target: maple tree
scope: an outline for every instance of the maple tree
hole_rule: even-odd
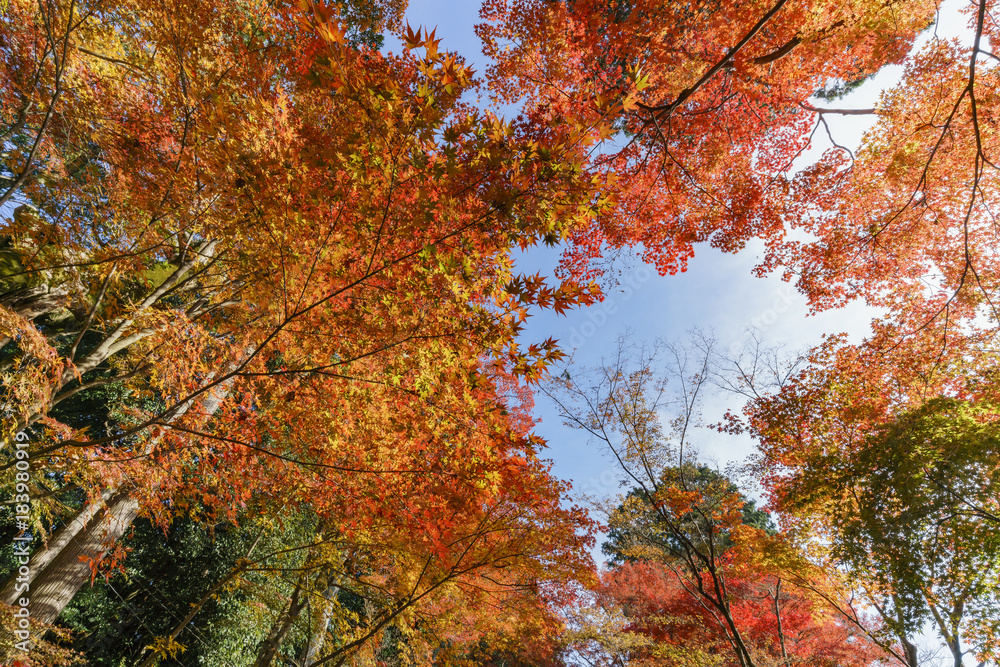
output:
[[[796,283],[814,310],[836,308],[860,298],[888,314],[864,346],[892,355],[903,337],[920,338],[926,354],[961,354],[963,336],[990,337],[996,329],[996,231],[991,211],[997,159],[992,123],[997,60],[987,45],[996,28],[992,1],[968,2],[960,9],[968,19],[967,38],[956,43],[931,32],[939,2],[824,2],[802,1],[707,3],[501,1],[485,3],[479,30],[495,63],[491,83],[501,99],[520,99],[537,119],[572,118],[595,128],[596,155],[589,165],[616,204],[575,234],[562,263],[567,275],[594,276],[604,271],[625,248],[635,248],[664,273],[683,270],[700,241],[732,252],[759,238],[765,247],[757,273],[777,271]],[[870,109],[834,108],[827,103],[888,64],[903,64],[903,76]],[[856,150],[840,144],[826,120],[833,114],[858,115],[876,122]],[[800,157],[825,143],[829,146],[811,162]],[[922,31],[926,36],[920,49],[912,49]]]
[[[990,211],[995,179],[995,138],[991,129],[996,69],[984,44],[995,31],[992,2],[975,2],[962,8],[970,23],[969,41],[959,44],[935,36],[909,57],[901,80],[883,95],[877,108],[877,123],[854,155],[835,147],[789,182],[791,194],[783,214],[787,221],[815,236],[815,240],[784,244],[772,260],[796,271],[801,287],[820,308],[837,305],[859,296],[894,313],[911,333],[937,318],[953,321],[973,320],[978,313],[995,322],[994,302],[996,238]]]
[[[229,521],[254,498],[282,489],[281,503],[306,505],[350,539],[390,532],[402,540],[399,569],[385,574],[386,595],[402,595],[420,562],[432,581],[387,607],[389,621],[459,575],[508,559],[511,571],[539,576],[585,567],[577,558],[588,523],[575,511],[558,507],[562,487],[546,473],[520,411],[504,396],[558,355],[552,340],[524,349],[513,339],[532,306],[563,308],[591,298],[588,286],[516,275],[509,259],[513,249],[556,238],[593,211],[592,187],[559,137],[508,124],[459,102],[472,73],[430,35],[408,32],[408,53],[392,58],[355,45],[332,9],[308,5],[180,4],[158,7],[125,3],[97,7],[14,4],[38,52],[16,42],[8,66],[25,72],[31,56],[40,64],[32,90],[50,114],[15,122],[7,162],[13,175],[6,193],[19,204],[6,225],[13,292],[3,313],[6,350],[4,433],[31,430],[33,466],[87,492],[87,503],[31,557],[33,619],[51,623],[97,567],[115,568],[118,541],[141,511],[167,526],[175,514]],[[108,407],[113,422],[97,437],[53,420],[53,406],[113,384],[137,398]],[[338,650],[346,655],[377,634],[388,621],[383,619]],[[67,168],[85,138],[92,156],[79,168]],[[93,98],[62,97],[64,76]],[[546,547],[527,548],[525,532],[534,529]],[[60,516],[53,500],[34,511]],[[542,611],[527,592],[523,609]],[[468,563],[461,555],[500,553]],[[46,527],[40,519],[31,529],[36,539]],[[70,317],[54,308],[68,303]]]
[[[493,86],[500,98],[524,100],[529,112],[542,123],[557,118],[577,118],[595,129],[604,149],[591,166],[619,205],[576,233],[563,263],[566,272],[590,276],[601,270],[600,258],[615,249],[640,245],[643,257],[664,273],[684,270],[697,242],[706,242],[728,251],[740,250],[751,238],[761,238],[776,248],[784,237],[787,206],[778,208],[788,194],[787,171],[820,130],[825,114],[841,112],[814,106],[811,99],[818,90],[858,80],[904,58],[916,35],[932,22],[938,2],[799,1],[711,3],[609,2],[543,2],[539,0],[499,0],[485,3],[479,32],[496,64],[491,71]],[[812,199],[791,199],[805,207]]]
[[[655,560],[640,560],[619,565],[605,574],[596,592],[595,604],[610,611],[619,609],[625,621],[618,632],[633,637],[623,656],[629,664],[661,664],[665,661],[676,665],[740,664],[727,657],[730,653],[729,643],[716,617],[693,597],[670,568]],[[733,612],[744,632],[750,653],[757,665],[878,665],[884,655],[861,634],[819,601],[779,578],[746,571],[745,578],[731,577],[730,582]]]
[[[917,509],[931,497],[902,494],[910,509],[888,511],[887,517],[921,516],[913,535],[900,535],[869,522],[880,514],[872,488],[890,482],[865,470],[865,465],[886,465],[895,476],[919,466],[934,471],[941,455],[921,449],[911,457],[853,463],[859,444],[912,411],[929,410],[940,396],[991,396],[995,393],[996,267],[994,87],[997,59],[987,45],[996,31],[994,3],[983,0],[962,7],[969,24],[968,40],[955,41],[929,34],[920,49],[910,52],[917,35],[931,25],[938,3],[590,3],[494,2],[487,5],[481,30],[495,59],[498,94],[523,99],[537,117],[586,117],[605,141],[592,165],[621,205],[598,218],[567,251],[563,267],[568,274],[594,276],[623,248],[636,247],[664,273],[683,269],[697,242],[708,241],[725,250],[740,250],[750,238],[762,239],[766,250],[758,272],[780,271],[806,294],[814,310],[837,308],[859,298],[883,312],[869,337],[853,347],[835,337],[812,353],[810,370],[789,380],[775,399],[757,398],[751,417],[763,449],[767,484],[784,520],[805,529],[811,518],[826,517],[824,540],[839,534],[843,557],[852,545],[868,550],[868,571],[860,579],[880,581],[884,623],[899,630],[897,658],[916,665],[915,628],[891,610],[934,617],[933,607],[948,607],[934,622],[961,665],[960,629],[975,624],[957,600],[976,597],[988,608],[991,593],[976,584],[994,537],[987,501],[972,491],[950,499],[953,505],[936,518]],[[815,99],[834,96],[889,63],[904,64],[903,76],[871,109],[832,109]],[[825,119],[836,113],[870,116],[876,123],[856,150],[838,144]],[[924,591],[899,605],[884,600],[921,571]],[[795,162],[824,133],[832,144],[812,165]],[[841,465],[854,475],[835,489],[821,483],[821,472]],[[875,556],[884,548],[901,554],[904,542],[912,560],[905,578],[891,572],[906,559]],[[937,554],[918,538],[933,528],[951,541]],[[961,547],[962,536],[978,535],[983,549]],[[907,440],[899,439],[893,453],[906,457]],[[945,521],[953,509],[967,518]],[[990,639],[974,647],[988,653]],[[947,582],[967,581],[969,590]],[[861,500],[844,498],[848,488]]]
[[[551,394],[568,425],[578,428],[608,450],[621,467],[624,480],[634,488],[615,505],[602,504],[610,534],[605,550],[614,566],[596,590],[606,628],[599,640],[585,633],[574,640],[596,642],[612,654],[634,655],[653,664],[663,660],[695,665],[714,660],[743,667],[770,664],[874,664],[888,655],[876,640],[877,627],[844,603],[844,591],[837,579],[820,571],[796,543],[781,535],[725,475],[695,463],[693,433],[699,426],[700,397],[715,372],[712,340],[701,338],[693,348],[661,342],[643,346],[621,337],[614,357],[593,370],[570,367],[552,382]],[[614,628],[616,604],[625,616]]]
[[[672,534],[671,528],[662,526],[656,512],[646,504],[640,489],[632,489],[609,520],[607,541],[602,545],[602,552],[609,558],[609,562],[616,565],[642,558],[647,547],[657,553],[666,552],[677,558],[683,551],[683,543]],[[756,508],[756,503],[740,493],[738,487],[723,475],[704,464],[686,463],[683,470],[671,469],[665,470],[661,476],[665,484],[675,483],[683,476],[691,487],[697,489],[703,497],[718,499],[731,494],[739,494],[741,504],[742,524],[753,527],[765,532],[774,532],[774,527],[767,513]],[[686,534],[693,536],[704,548],[704,542],[713,535],[712,527],[706,524],[707,519],[696,511],[678,517],[677,527]],[[725,534],[717,536],[719,552],[725,551],[733,543]]]
[[[917,665],[920,658],[914,637],[930,622],[959,665],[968,652],[987,660],[996,652],[994,565],[998,532],[992,514],[995,503],[995,391],[989,347],[979,348],[980,354],[938,358],[924,356],[901,368],[897,356],[879,358],[871,351],[832,340],[775,395],[761,397],[751,406],[750,423],[760,440],[772,505],[781,512],[783,523],[801,535],[821,540],[827,564],[848,571],[853,587],[879,615],[900,646],[904,664]],[[921,351],[937,348],[932,340],[922,340]]]
[[[930,39],[918,53],[910,50],[939,7],[929,0],[791,0],[694,3],[488,0],[479,29],[492,64],[483,81],[432,33],[401,26],[405,2],[8,0],[0,27],[0,438],[29,433],[32,474],[21,480],[9,447],[0,462],[5,493],[25,483],[32,497],[32,618],[53,623],[83,584],[127,564],[126,534],[140,515],[165,531],[177,520],[232,526],[291,508],[316,521],[292,550],[299,560],[261,565],[274,584],[260,594],[275,611],[256,626],[262,639],[251,659],[266,666],[313,629],[304,654],[317,664],[373,660],[383,651],[417,662],[520,660],[532,651],[552,659],[562,627],[552,608],[573,599],[566,582],[590,576],[582,551],[590,525],[580,509],[561,507],[567,489],[548,472],[532,429],[529,388],[562,353],[554,340],[525,344],[518,335],[531,311],[589,304],[601,294],[592,282],[623,248],[636,248],[663,273],[682,271],[700,241],[734,252],[756,237],[766,245],[759,271],[784,270],[819,310],[861,298],[886,312],[860,346],[832,338],[773,397],[754,396],[749,425],[761,441],[766,488],[789,533],[771,536],[730,481],[694,466],[690,438],[710,353],[675,372],[674,421],[658,419],[670,392],[644,352],[632,368],[623,347],[593,389],[567,374],[565,416],[608,446],[638,490],[628,497],[613,534],[652,563],[624,563],[603,581],[605,642],[621,655],[675,650],[653,608],[678,616],[696,661],[727,652],[739,665],[834,659],[833,643],[853,637],[867,648],[840,660],[870,661],[869,642],[914,665],[913,631],[930,614],[960,665],[970,636],[978,656],[994,656],[997,630],[989,622],[996,516],[993,438],[996,231],[991,210],[995,177],[993,4],[969,3],[970,44]],[[821,104],[892,62],[906,64],[903,78],[873,109],[836,110]],[[566,249],[556,281],[517,273],[513,253],[543,243]],[[878,122],[855,153],[837,144],[825,120],[832,113],[872,115]],[[869,625],[841,595],[849,583],[881,609],[883,627]],[[472,91],[522,107],[513,122],[465,101]],[[144,661],[175,652],[183,624],[158,630]],[[814,163],[798,169],[797,159],[823,133],[835,144]],[[660,598],[629,599],[626,584],[654,582]],[[386,29],[400,36],[402,54],[377,51]],[[783,643],[804,628],[819,628],[816,642]],[[195,616],[215,592],[190,600]],[[885,498],[871,498],[873,484],[892,490]],[[344,611],[349,594],[368,605]],[[218,581],[245,579],[233,566]],[[920,528],[900,532],[889,518]],[[519,647],[518,633],[539,638]]]

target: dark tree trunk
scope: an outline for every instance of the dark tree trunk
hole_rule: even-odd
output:
[[[296,585],[287,608],[279,615],[261,646],[256,660],[253,667],[270,667],[293,624],[305,606],[306,596],[302,595],[301,581]]]

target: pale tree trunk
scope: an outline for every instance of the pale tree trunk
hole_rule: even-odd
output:
[[[138,501],[126,487],[106,491],[103,496],[88,503],[74,519],[56,533],[47,545],[34,553],[28,563],[30,588],[27,592],[19,592],[16,570],[0,591],[4,602],[13,606],[19,597],[28,597],[30,601],[29,610],[34,621],[45,623],[53,622],[77,592],[91,577],[92,571],[88,561],[99,561],[116,542],[121,539],[137,517],[140,507]],[[230,391],[233,378],[229,378],[200,402],[203,409],[202,424],[214,415]],[[188,403],[176,414],[175,419],[185,415],[192,404]],[[146,448],[148,454],[155,445],[155,441]]]
[[[61,551],[83,531],[94,522],[106,503],[112,497],[112,490],[104,493],[100,499],[88,503],[73,519],[58,530],[41,550],[37,551],[30,559],[28,576],[22,580],[30,585],[40,572],[44,570]],[[0,590],[0,600],[8,604],[13,604],[17,596],[15,588],[16,579],[10,578]]]
[[[74,303],[67,287],[64,285],[51,289],[48,284],[38,286],[13,290],[0,295],[0,306],[5,306],[18,315],[29,321],[63,308],[70,308]],[[12,340],[10,336],[0,334],[0,348]]]
[[[311,667],[319,658],[326,640],[327,629],[332,615],[336,596],[339,591],[339,586],[330,584],[323,594],[324,602],[319,614],[319,620],[312,633],[301,662],[303,667]]]
[[[71,296],[66,286],[60,286],[53,289],[46,284],[33,287],[17,289],[0,295],[0,305],[6,306],[25,319],[31,320],[61,308],[70,306],[72,302]]]
[[[301,576],[291,596],[289,604],[277,618],[259,650],[258,655],[253,667],[270,667],[281,645],[287,636],[293,624],[306,604],[307,597],[303,595],[301,585],[302,581]]]
[[[124,534],[138,515],[139,504],[127,489],[117,493],[108,504],[106,510],[97,521],[92,521],[88,527],[66,542],[65,546],[53,557],[49,557],[50,562],[42,571],[35,575],[28,594],[30,601],[29,609],[33,622],[52,623],[80,589],[92,576],[91,566],[87,559],[100,559]]]

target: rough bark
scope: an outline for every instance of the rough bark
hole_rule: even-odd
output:
[[[140,507],[138,500],[132,496],[130,488],[119,488],[106,491],[102,498],[90,502],[64,528],[57,532],[45,547],[33,554],[28,564],[30,572],[29,609],[33,620],[45,623],[53,622],[77,592],[91,577],[92,572],[88,561],[98,561],[124,535],[138,515]],[[232,383],[231,377],[201,401],[203,412],[202,423],[207,422],[218,409],[229,393]],[[17,589],[18,583],[16,571],[2,588],[3,599],[8,605],[25,594]],[[188,403],[174,416],[177,420],[186,413],[192,404]],[[155,446],[155,441],[146,448],[148,452]]]
[[[326,639],[326,631],[332,616],[335,598],[340,589],[338,585],[330,585],[323,593],[324,604],[319,614],[319,620],[311,635],[301,662],[304,667],[311,667],[319,658]]]
[[[296,586],[291,597],[289,604],[278,617],[261,646],[256,660],[253,667],[270,667],[276,656],[279,648],[287,636],[292,626],[304,607],[307,599],[302,593],[301,581]]]
[[[45,623],[53,622],[77,592],[91,577],[92,569],[87,559],[98,559],[104,556],[108,549],[121,538],[138,515],[139,503],[127,490],[121,490],[114,496],[98,519],[86,529],[82,530],[59,551],[42,571],[36,574],[30,588],[30,601],[29,610],[34,621]]]

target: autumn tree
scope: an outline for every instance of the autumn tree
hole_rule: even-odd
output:
[[[625,655],[629,664],[661,664],[665,661],[679,665],[735,665],[729,643],[716,617],[693,597],[673,571],[661,561],[650,559],[624,563],[605,573],[596,591],[594,604],[608,614],[621,613],[625,620],[620,629],[604,629],[609,636],[601,639],[611,645],[616,633],[627,639]],[[887,656],[861,632],[822,600],[784,579],[746,569],[741,576],[732,575],[729,582],[732,611],[741,627],[755,665],[846,665],[867,666],[878,664]]]
[[[525,344],[517,336],[533,308],[564,309],[593,300],[604,256],[635,247],[663,273],[682,270],[700,241],[733,251],[760,237],[768,250],[759,270],[784,270],[821,310],[861,297],[887,313],[860,347],[829,342],[774,400],[757,396],[750,423],[761,440],[773,502],[801,538],[857,535],[858,553],[841,544],[832,562],[853,566],[908,655],[915,618],[942,608],[937,573],[979,567],[966,541],[989,542],[995,504],[975,490],[989,464],[989,438],[972,437],[994,401],[995,259],[992,53],[985,49],[996,28],[988,0],[970,4],[971,44],[931,42],[919,53],[908,52],[937,9],[933,1],[818,0],[718,3],[489,1],[480,30],[493,63],[481,93],[523,106],[512,123],[462,101],[478,84],[460,56],[444,51],[433,33],[399,26],[403,2],[133,2],[129,0],[9,0],[0,34],[0,437],[31,436],[29,481],[17,480],[10,446],[0,456],[5,491],[25,483],[35,501],[30,523],[33,619],[53,622],[97,567],[112,573],[126,553],[116,545],[142,513],[164,531],[177,519],[230,524],[249,506],[275,507],[277,494],[324,526],[316,535],[364,547],[352,590],[369,604],[343,634],[328,634],[343,552],[302,543],[308,568],[277,566],[285,590],[254,660],[268,665],[301,625],[317,625],[319,663],[376,656],[376,645],[422,661],[448,645],[451,659],[488,659],[475,637],[495,636],[505,656],[519,628],[553,628],[542,581],[583,573],[580,511],[559,508],[564,488],[548,475],[526,413],[512,405],[560,354],[554,340]],[[621,349],[590,385],[568,375],[561,384],[566,418],[606,445],[636,490],[629,501],[669,557],[676,581],[716,618],[728,651],[744,667],[765,659],[739,597],[781,569],[741,572],[734,554],[767,536],[748,524],[746,502],[735,489],[692,466],[691,431],[709,368],[707,351],[691,369],[677,348],[673,396],[645,352],[632,367]],[[906,63],[903,80],[872,109],[832,110],[812,95],[867,76],[890,63]],[[879,123],[856,153],[835,144],[814,164],[790,171],[833,113],[874,115]],[[993,641],[971,602],[993,594],[964,580],[938,625],[960,663],[970,618],[984,656]],[[949,542],[946,564],[932,559],[861,571],[883,555],[872,542],[886,516],[913,518],[920,532],[892,537],[892,550],[924,554],[931,533]],[[928,484],[896,489],[890,512],[862,494],[831,509],[824,505],[871,483],[866,465],[886,466],[885,484],[921,466]],[[516,273],[512,253],[542,243],[567,247],[557,282]],[[860,454],[879,441],[937,443],[923,458],[867,459]],[[943,451],[966,437],[980,446],[954,472],[970,479],[944,489]],[[844,474],[799,499],[796,484],[827,464]],[[405,52],[389,56],[373,49],[386,26],[398,29]],[[488,615],[462,614],[476,604],[512,613],[499,630]],[[972,401],[938,421],[941,396]],[[801,571],[795,585],[824,599]]]
[[[547,552],[574,563],[580,517],[557,508],[560,486],[543,470],[536,440],[511,420],[496,385],[534,378],[557,354],[553,340],[522,348],[514,337],[533,306],[563,308],[590,299],[591,287],[570,281],[557,285],[512,271],[512,250],[559,239],[598,208],[590,179],[581,173],[572,126],[555,133],[503,121],[460,103],[472,72],[428,34],[409,31],[406,54],[390,58],[357,43],[334,9],[305,5],[39,5],[11,3],[24,29],[6,43],[10,68],[38,73],[27,84],[12,76],[7,95],[38,94],[14,126],[37,150],[11,139],[8,164],[19,164],[7,192],[19,206],[4,219],[11,290],[45,288],[5,307],[4,433],[29,429],[35,475],[54,474],[86,491],[89,502],[32,556],[33,619],[52,622],[101,561],[142,511],[166,527],[177,513],[226,522],[257,495],[279,489],[352,537],[386,530],[415,540],[408,564],[446,553],[498,502],[516,515],[519,502],[531,503],[552,527]],[[99,436],[53,420],[53,406],[111,384],[148,399],[104,411],[115,418]],[[32,305],[58,288],[69,292],[69,316]],[[96,153],[78,172],[66,167],[84,137]],[[512,519],[490,544],[501,550],[520,524]],[[502,495],[521,478],[536,497]],[[48,526],[36,520],[33,535]]]
[[[620,205],[575,234],[563,264],[566,271],[584,276],[601,270],[603,253],[634,246],[664,274],[683,270],[697,243],[706,241],[726,251],[738,251],[753,237],[778,247],[788,220],[771,207],[789,194],[785,173],[816,136],[824,134],[825,114],[840,112],[813,105],[813,94],[833,84],[858,80],[889,64],[903,61],[916,35],[931,23],[938,3],[917,1],[897,3],[803,1],[662,3],[658,2],[548,2],[527,0],[485,2],[479,31],[496,63],[491,71],[498,97],[521,100],[540,122],[559,117],[584,118],[603,141],[601,155],[592,165]]]
[[[977,372],[970,358],[928,360],[910,366],[912,376],[875,363],[859,363],[857,348],[832,341],[778,394],[760,399],[751,406],[750,419],[759,438],[772,501],[788,525],[827,544],[829,563],[848,572],[854,587],[880,615],[901,646],[908,665],[919,663],[915,637],[930,622],[958,665],[968,653],[988,661],[996,650],[993,610],[996,606],[994,580],[997,529],[992,517],[995,503],[994,385],[991,372]],[[988,348],[980,349],[979,360],[991,365]]]
[[[723,485],[703,477],[704,486],[697,484],[697,469],[690,464],[694,455],[689,437],[696,426],[700,393],[707,379],[708,350],[690,360],[685,349],[669,345],[635,346],[622,337],[614,358],[588,373],[572,367],[553,383],[552,395],[568,425],[580,429],[604,446],[619,464],[627,482],[636,486],[622,513],[649,517],[649,528],[634,550],[624,549],[625,555],[640,556],[644,543],[669,552],[669,566],[688,595],[714,615],[736,664],[747,667],[757,664],[744,632],[734,612],[728,559],[723,556],[731,530],[742,525],[743,502],[724,477]],[[670,374],[663,373],[663,364],[658,357],[668,355],[674,363]],[[665,424],[660,413],[668,409],[674,417]]]
[[[849,347],[836,338],[814,351],[814,366],[754,414],[767,420],[760,433],[776,496],[783,503],[806,502],[819,513],[852,512],[857,503],[875,508],[868,476],[857,467],[856,501],[784,484],[822,464],[848,466],[860,443],[942,396],[994,396],[996,314],[995,133],[991,130],[997,58],[987,46],[996,30],[995,3],[983,0],[963,6],[970,27],[965,40],[946,40],[931,33],[920,50],[912,50],[915,36],[931,24],[937,3],[800,2],[752,3],[582,3],[498,2],[487,5],[481,30],[498,63],[495,73],[503,94],[525,100],[535,114],[588,117],[610,141],[594,167],[627,205],[596,221],[587,238],[569,250],[563,268],[582,276],[602,269],[598,259],[609,250],[640,244],[644,255],[666,272],[681,269],[699,240],[733,251],[755,236],[768,248],[760,272],[779,270],[808,296],[814,310],[838,307],[860,298],[884,313],[861,344]],[[892,62],[904,64],[903,76],[871,109],[831,109],[812,98],[815,92],[843,88]],[[877,123],[858,148],[838,144],[825,120],[836,113],[871,117]],[[949,602],[953,618],[938,624],[955,654],[962,614]],[[960,510],[969,531],[989,531],[989,509],[973,517],[969,503]],[[817,138],[832,145],[812,164],[794,163]],[[911,629],[900,636],[907,662],[916,664]],[[932,559],[910,569],[939,569]],[[922,464],[928,471],[938,465],[934,454]],[[905,623],[889,614],[885,621],[901,629]],[[918,561],[923,549],[908,542]],[[975,493],[967,501],[983,510]]]
[[[627,336],[620,338],[615,356],[592,370],[570,366],[553,384],[551,394],[568,424],[586,432],[620,464],[625,483],[635,488],[606,507],[609,538],[604,547],[613,565],[594,595],[600,613],[590,613],[582,626],[597,618],[610,636],[599,636],[596,630],[578,637],[615,665],[614,655],[702,664],[706,659],[741,665],[809,663],[869,665],[892,656],[894,646],[881,635],[882,627],[854,603],[837,570],[824,570],[809,542],[779,531],[727,476],[695,462],[694,432],[702,426],[700,415],[701,395],[719,380],[725,368],[708,337],[700,336],[690,345],[632,343]]]
[[[608,538],[602,546],[602,551],[608,558],[608,563],[615,566],[645,558],[644,554],[651,553],[661,556],[666,553],[673,559],[683,554],[683,545],[673,534],[671,527],[662,525],[658,513],[646,503],[641,489],[633,488],[611,515],[608,526]],[[660,473],[661,484],[674,484],[682,477],[710,503],[736,493],[742,504],[742,523],[765,532],[774,532],[775,528],[767,513],[756,507],[756,502],[746,497],[731,480],[705,464],[683,463],[684,471],[670,466]],[[705,517],[697,510],[677,518],[676,526],[689,536],[694,536],[703,545],[712,535],[712,527],[705,524]],[[720,535],[718,549],[723,552],[733,543],[727,535]]]
[[[996,147],[991,125],[996,58],[987,45],[996,29],[993,2],[982,0],[961,7],[969,26],[963,41],[948,41],[931,29],[939,3],[912,1],[896,3],[781,1],[771,3],[487,2],[480,31],[497,63],[492,73],[500,97],[521,99],[536,116],[586,118],[604,142],[591,166],[619,205],[577,234],[564,259],[564,270],[579,275],[597,274],[622,248],[635,247],[663,272],[682,270],[700,241],[734,252],[756,237],[766,246],[758,272],[776,271],[796,283],[816,311],[862,299],[886,314],[863,345],[875,355],[892,355],[905,373],[906,357],[898,354],[901,341],[914,337],[911,352],[935,356],[963,354],[963,337],[988,338],[996,332],[995,227],[993,220]],[[872,108],[830,108],[828,97],[891,63],[903,64],[903,74]],[[876,123],[858,147],[844,145],[825,122],[833,114],[858,115]],[[797,159],[810,147],[824,151],[814,162]],[[920,49],[912,48],[919,33],[926,36]]]

